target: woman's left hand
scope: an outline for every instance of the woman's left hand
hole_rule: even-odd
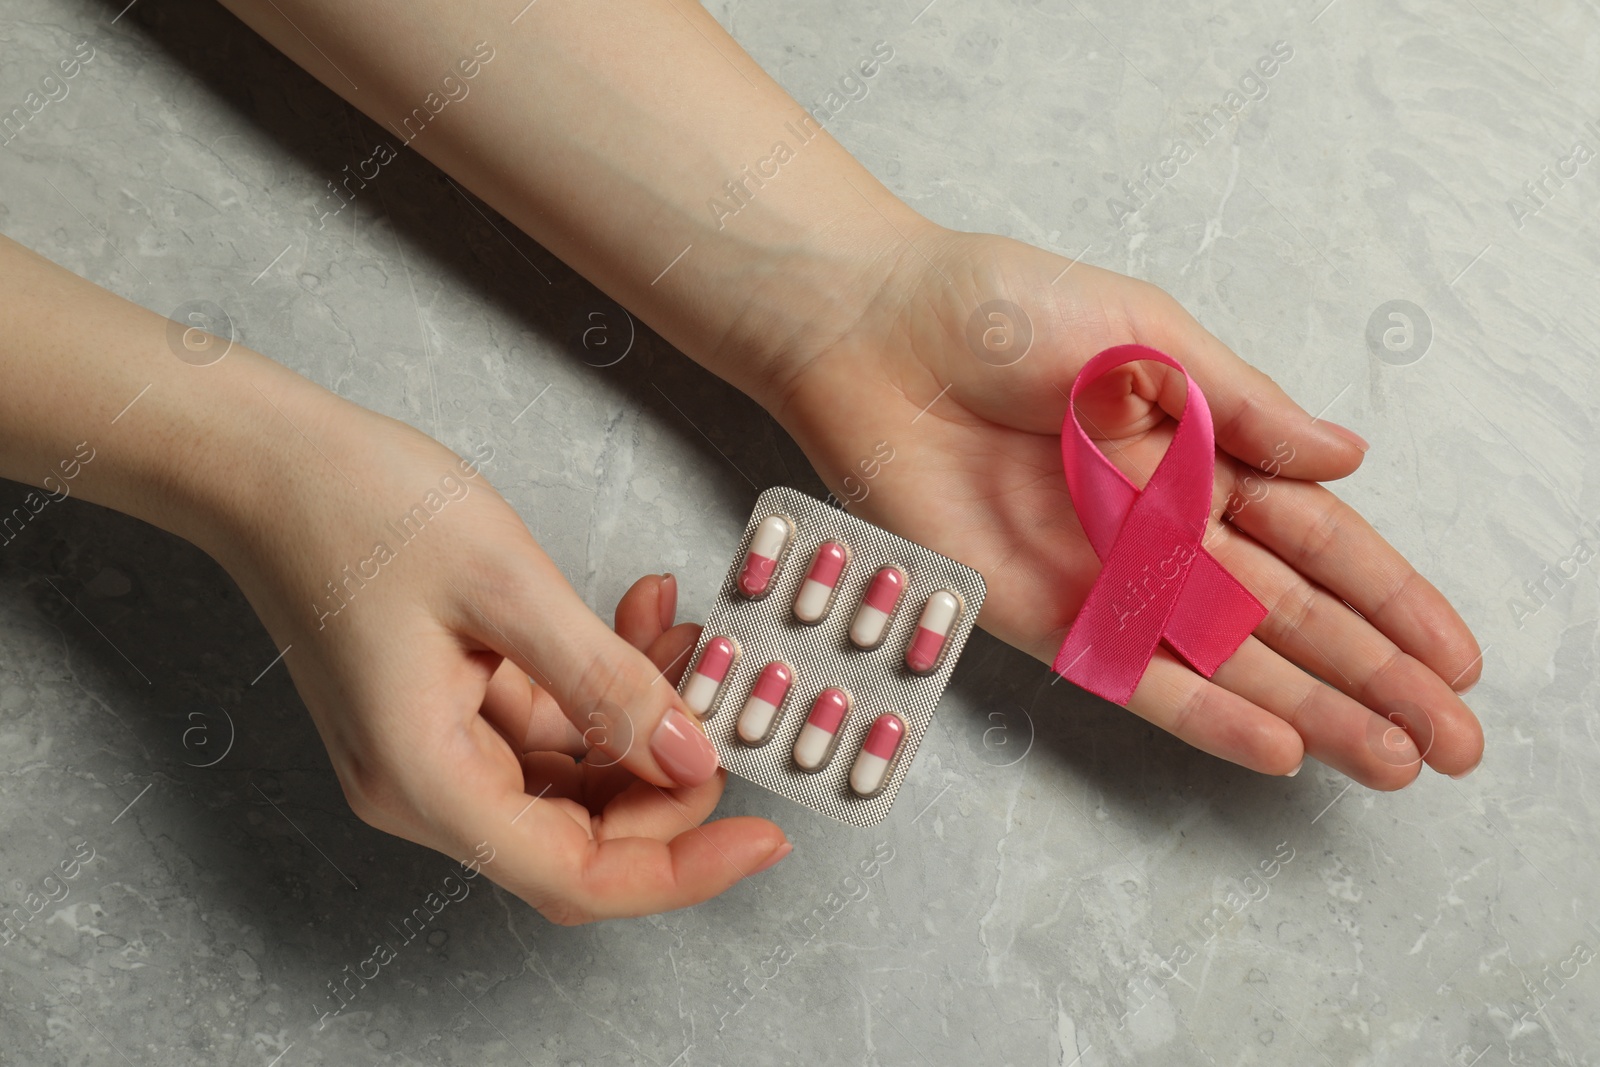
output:
[[[1482,656],[1470,631],[1445,598],[1355,511],[1318,482],[1347,476],[1360,464],[1366,443],[1346,429],[1312,418],[1265,375],[1243,362],[1159,288],[1000,237],[929,228],[909,236],[912,247],[848,334],[789,373],[771,407],[851,511],[979,569],[990,589],[979,621],[988,632],[1050,663],[1101,568],[1074,511],[1062,471],[1060,433],[1072,380],[1092,355],[1115,344],[1140,343],[1175,356],[1204,389],[1218,437],[1214,499],[1204,547],[1270,609],[1267,618],[1209,681],[1160,647],[1127,707],[1203,751],[1269,774],[1293,774],[1307,754],[1376,789],[1396,789],[1413,781],[1423,761],[1443,774],[1465,774],[1482,758],[1482,727],[1456,693],[1477,680]],[[1110,372],[1079,401],[1080,418],[1107,457],[1141,486],[1166,450],[1186,396],[1183,376],[1159,364],[1138,361]],[[1025,314],[1032,346],[1020,349],[1021,331]]]

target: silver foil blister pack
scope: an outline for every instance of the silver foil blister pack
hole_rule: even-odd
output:
[[[725,769],[834,819],[865,828],[882,820],[891,808],[982,606],[987,586],[979,572],[794,489],[776,486],[760,494],[679,688],[682,694],[709,683],[696,675],[711,642],[729,638],[738,651],[702,721]],[[817,771],[804,771],[796,761],[795,744],[820,693],[832,687],[848,693],[851,703],[826,763]],[[846,545],[850,557],[835,585],[829,609],[820,622],[811,625],[797,618],[795,604],[819,546],[831,541]],[[765,668],[772,663],[785,663],[793,677],[765,741],[756,745],[741,739],[737,721]],[[867,797],[851,786],[851,771],[875,721],[887,712],[899,718],[905,730],[880,787]],[[852,623],[874,577],[885,567],[898,569],[905,582],[878,644],[866,650],[850,639]],[[960,608],[933,667],[923,674],[912,670],[906,659],[930,597],[943,591],[955,594]],[[759,597],[740,591],[747,553],[764,521],[778,515],[790,525],[789,537]],[[868,782],[877,766],[866,759]]]

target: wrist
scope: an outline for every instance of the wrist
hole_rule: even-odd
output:
[[[728,329],[695,354],[699,362],[746,393],[783,424],[794,413],[799,384],[824,356],[853,360],[865,374],[882,349],[899,298],[927,266],[928,251],[945,231],[872,183],[877,192],[872,202],[852,193],[854,204],[826,225],[784,220],[771,223],[775,235],[737,267],[739,311]]]
[[[188,304],[170,319],[116,297],[18,245],[0,237],[0,279],[8,296],[0,310],[0,475],[35,487],[24,507],[35,514],[49,501],[74,497],[117,510],[193,542],[221,561],[237,555],[237,543],[282,475],[278,469],[291,455],[316,454],[304,440],[284,441],[295,434],[285,416],[309,423],[312,408],[353,407],[289,370],[203,329],[204,307]],[[11,522],[0,542],[16,534],[16,515]]]
[[[161,376],[122,421],[128,431],[102,451],[115,459],[104,470],[106,484],[96,499],[194,543],[237,577],[274,521],[310,478],[339,483],[341,477],[326,457],[337,449],[328,439],[328,428],[338,425],[340,412],[363,412],[295,372],[252,351],[235,346],[220,361],[202,368],[181,363]]]

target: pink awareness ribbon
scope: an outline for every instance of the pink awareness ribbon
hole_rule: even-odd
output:
[[[1074,380],[1061,438],[1064,470],[1076,513],[1103,567],[1064,641],[1052,669],[1084,689],[1122,706],[1129,701],[1161,640],[1207,679],[1236,650],[1268,613],[1265,607],[1201,546],[1213,494],[1215,447],[1211,415],[1201,389],[1176,359],[1143,345],[1122,345],[1102,351],[1085,365]],[[1117,366],[1139,360],[1158,361],[1184,374],[1188,397],[1170,446],[1142,492],[1105,457],[1078,422],[1075,402],[1086,387]]]

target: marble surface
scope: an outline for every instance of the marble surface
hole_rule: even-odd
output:
[[[0,903],[45,902],[0,954],[0,1061],[9,1064],[1059,1064],[1600,1064],[1595,569],[1568,561],[1600,507],[1595,400],[1600,183],[1600,11],[1594,4],[1346,0],[1291,5],[1091,0],[731,3],[714,12],[802,102],[818,101],[875,41],[892,42],[895,60],[829,127],[898,193],[944,224],[1005,233],[1161,284],[1310,408],[1357,428],[1375,447],[1343,492],[1459,606],[1487,648],[1484,680],[1470,698],[1489,734],[1485,765],[1459,783],[1430,774],[1402,794],[1378,795],[1312,763],[1296,780],[1263,779],[1208,758],[1062,684],[1040,665],[980,634],[968,650],[893,816],[872,832],[835,825],[736,782],[721,809],[775,817],[797,842],[795,857],[705,906],[661,917],[561,930],[480,880],[323,1027],[329,987],[450,873],[446,859],[368,829],[349,812],[311,726],[264,633],[222,571],[186,543],[75,500],[54,505],[0,553]],[[11,108],[86,40],[94,58],[0,150],[0,231],[163,315],[195,300],[222,308],[245,341],[353,400],[407,420],[460,451],[493,441],[492,476],[595,608],[607,609],[636,574],[670,568],[681,576],[686,616],[703,615],[754,494],[689,422],[707,425],[757,483],[818,487],[797,449],[763,413],[646,333],[617,365],[589,366],[577,332],[608,301],[526,238],[503,239],[434,170],[407,154],[371,195],[319,230],[326,183],[367,144],[367,122],[210,4],[184,0],[8,0],[0,11],[0,110]],[[1136,206],[1122,189],[1147,166],[1170,175]],[[1239,111],[1202,132],[1194,124],[1233,91]],[[1275,45],[1291,53],[1268,79],[1252,73]],[[1567,570],[1541,604],[1524,584]]]

